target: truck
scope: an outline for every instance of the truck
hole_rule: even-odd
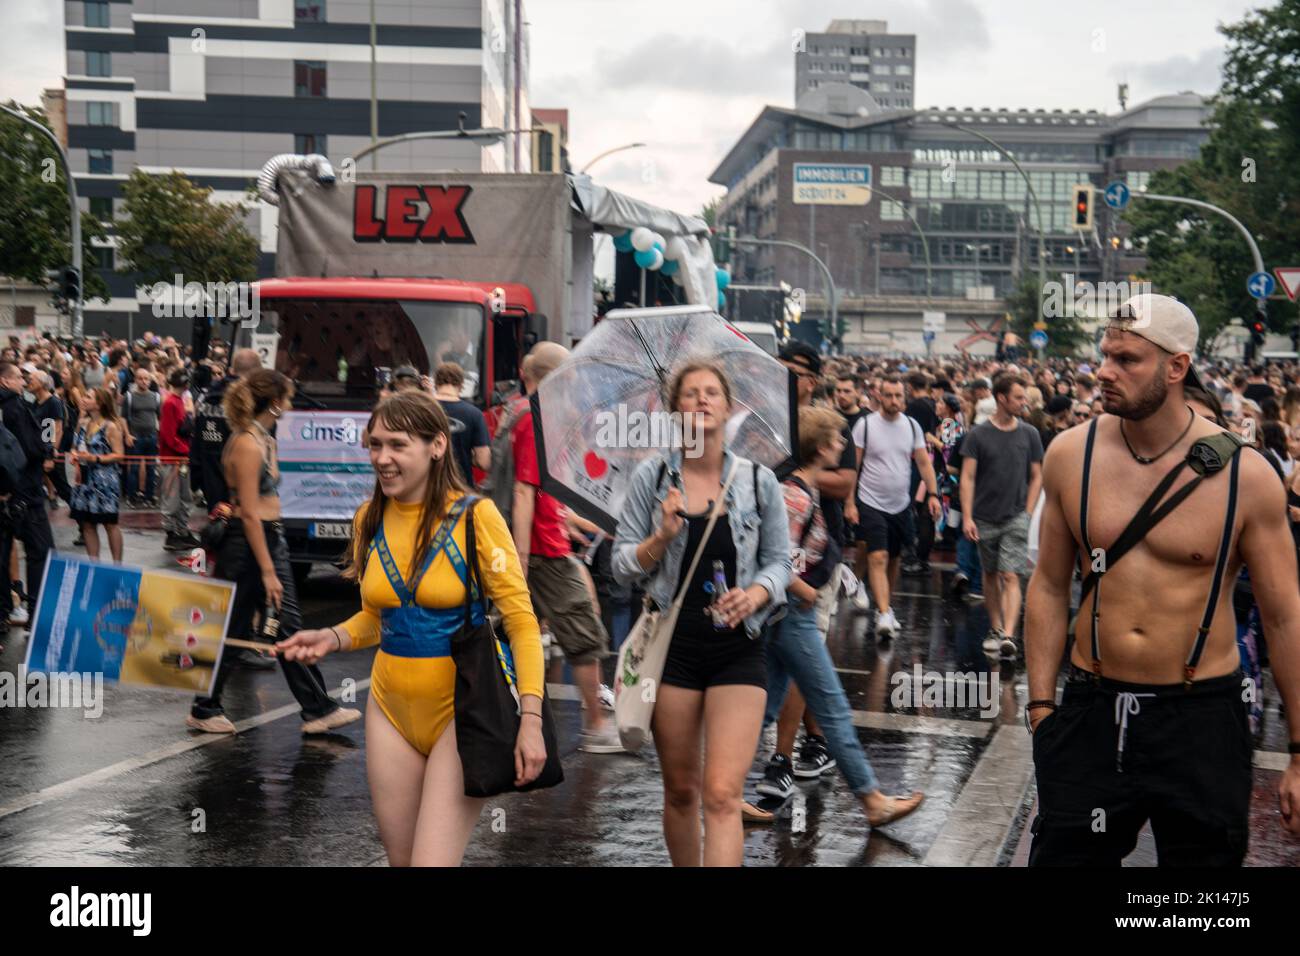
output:
[[[363,172],[337,177],[325,157],[285,155],[270,160],[259,177],[260,197],[277,209],[276,276],[256,285],[257,317],[239,326],[231,342],[260,349],[265,363],[295,381],[295,408],[278,425],[282,518],[296,574],[304,577],[313,562],[338,560],[350,538],[353,513],[373,490],[374,480],[362,436],[379,390],[401,365],[428,376],[444,361],[455,361],[466,373],[461,397],[483,408],[491,423],[509,398],[518,394],[520,361],[536,341],[548,340],[571,346],[593,326],[594,238],[601,233],[621,234],[642,226],[662,236],[680,256],[675,278],[687,304],[715,303],[718,292],[707,223],[603,188],[584,175],[435,172]]]

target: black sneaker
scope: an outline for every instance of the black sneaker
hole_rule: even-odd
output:
[[[794,776],[800,779],[814,779],[836,768],[836,762],[831,756],[826,746],[825,738],[820,736],[808,735],[805,739],[800,752],[800,757],[793,770]]]
[[[163,547],[168,551],[180,551],[189,550],[192,546],[185,538],[169,532],[166,536]]]
[[[276,658],[245,648],[240,651],[236,658],[236,662],[239,666],[259,670],[274,670],[276,666]]]
[[[965,574],[961,572],[956,572],[951,582],[949,591],[950,597],[955,599],[960,598],[968,591],[970,582]]]
[[[902,573],[909,575],[923,574],[927,567],[920,562],[914,560],[909,562],[904,563],[902,567]]]
[[[781,754],[774,754],[770,760],[765,770],[763,779],[758,782],[755,789],[759,794],[782,799],[788,798],[795,790],[794,778],[790,759]]]

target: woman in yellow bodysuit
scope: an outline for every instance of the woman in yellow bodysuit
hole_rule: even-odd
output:
[[[328,653],[380,644],[372,669],[371,700],[366,710],[367,771],[378,827],[391,865],[459,865],[484,800],[466,796],[455,737],[454,706],[455,667],[450,656],[450,638],[465,621],[467,493],[451,455],[449,422],[440,404],[424,393],[406,390],[378,405],[368,425],[369,453],[377,477],[372,499],[357,511],[347,575],[361,583],[362,611],[337,626],[298,633],[278,645],[286,659],[313,663]],[[516,786],[537,778],[547,758],[540,718],[544,666],[540,632],[509,529],[490,499],[479,499],[473,508],[480,581],[502,614],[516,670],[523,712],[515,750]],[[475,624],[482,620],[482,604],[473,611]]]

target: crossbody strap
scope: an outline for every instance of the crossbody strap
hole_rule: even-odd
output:
[[[673,603],[674,608],[679,608],[683,601],[686,591],[695,572],[719,515],[721,507],[739,466],[740,459],[736,457],[718,498],[713,505],[702,537],[686,573],[683,577],[681,585]]]
[[[1186,686],[1190,686],[1206,644],[1219,598],[1233,534],[1238,495],[1238,480],[1241,454],[1234,454],[1231,465],[1228,500],[1220,547],[1216,561],[1210,592],[1197,635],[1185,664],[1184,681]]]
[[[1090,423],[1086,437],[1082,476],[1080,504],[1080,528],[1086,557],[1083,567],[1087,569],[1092,558],[1092,551],[1088,529],[1088,512],[1092,458],[1094,450],[1098,419],[1094,418]],[[1094,671],[1098,676],[1101,672],[1100,653],[1098,629],[1099,613],[1099,590],[1094,588],[1092,606],[1092,628],[1091,647]]]

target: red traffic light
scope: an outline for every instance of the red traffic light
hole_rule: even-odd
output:
[[[1253,322],[1251,327],[1253,332],[1257,334],[1263,334],[1265,331],[1265,323],[1261,321],[1257,320]]]

